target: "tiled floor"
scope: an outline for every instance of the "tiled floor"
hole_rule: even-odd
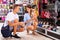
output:
[[[0,40],[53,40],[49,38],[48,38],[37,33],[35,34],[37,35],[30,35],[32,34],[28,35],[27,35],[26,31],[22,32],[17,33],[19,37],[20,35],[21,39],[19,38],[20,39],[14,38],[3,38],[1,34],[0,32]],[[2,25],[1,23],[0,25]],[[30,31],[30,33],[31,33],[31,32]]]

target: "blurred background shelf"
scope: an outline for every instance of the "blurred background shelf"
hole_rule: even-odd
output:
[[[37,32],[49,37],[55,39],[60,39],[60,33],[55,32],[51,30],[50,30],[44,28],[38,27],[37,30]]]

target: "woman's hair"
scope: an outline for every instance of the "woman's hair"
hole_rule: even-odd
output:
[[[30,8],[31,8],[31,5],[28,5],[25,7]]]
[[[26,8],[28,8],[31,9],[32,8],[31,5],[27,5]],[[30,10],[30,16],[31,16],[31,10]],[[28,12],[28,11],[25,11]],[[26,9],[26,10],[28,10]]]
[[[36,5],[32,5],[32,9],[35,9],[36,7]]]
[[[27,9],[26,11],[25,9],[25,13],[28,13]]]

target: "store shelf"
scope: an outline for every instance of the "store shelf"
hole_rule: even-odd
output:
[[[5,21],[0,20],[0,23],[3,23]]]
[[[56,32],[43,28],[39,27],[37,28],[37,32],[49,37],[53,39],[60,39],[60,34]],[[44,33],[43,31],[44,29]]]
[[[49,30],[46,30],[53,33],[54,33],[58,35],[60,35],[60,33]]]

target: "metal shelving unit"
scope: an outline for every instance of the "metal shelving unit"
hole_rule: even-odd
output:
[[[56,40],[60,40],[60,33],[55,32],[51,30],[50,30],[44,28],[38,27],[37,30],[37,32],[49,37]]]

